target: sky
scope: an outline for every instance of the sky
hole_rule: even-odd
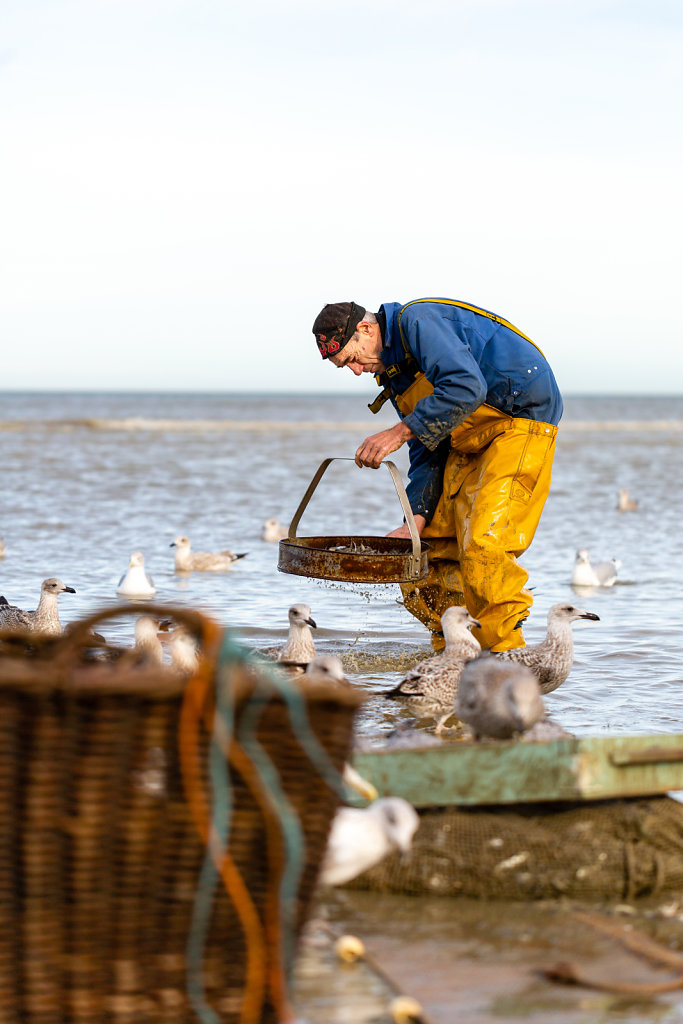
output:
[[[458,298],[497,312],[533,339],[546,354],[565,393],[678,393],[683,391],[683,304],[681,300],[683,4],[676,0],[196,0],[5,0],[0,9],[0,333],[4,345],[2,389],[357,391],[358,381],[319,359],[310,327],[322,304],[352,299],[368,309],[425,296]]]

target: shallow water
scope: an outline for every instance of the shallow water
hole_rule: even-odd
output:
[[[401,607],[399,587],[332,584],[278,573],[278,546],[260,540],[263,521],[273,515],[288,523],[320,462],[331,455],[349,459],[364,436],[394,422],[391,408],[372,418],[361,391],[356,399],[332,396],[4,394],[0,408],[0,434],[4,471],[0,532],[8,552],[0,564],[0,593],[21,607],[35,607],[42,578],[55,574],[78,592],[59,598],[63,623],[116,602],[115,588],[133,550],[142,549],[161,601],[205,608],[248,643],[259,647],[279,642],[287,633],[287,608],[294,602],[308,603],[317,622],[317,649],[342,655],[351,679],[370,695],[359,726],[365,736],[386,733],[399,711],[382,697],[410,663],[431,653],[427,631]],[[535,541],[523,559],[536,599],[525,635],[529,644],[543,638],[547,609],[555,602],[568,599],[600,615],[600,621],[575,624],[575,666],[567,683],[546,699],[549,710],[566,728],[578,734],[614,732],[683,732],[681,633],[679,565],[683,559],[679,512],[683,504],[683,404],[678,398],[568,398],[559,437],[552,490]],[[300,523],[299,534],[382,535],[400,523],[402,512],[388,471],[359,471],[351,462],[333,463],[321,481]],[[179,532],[189,534],[195,550],[231,549],[249,552],[228,574],[176,575],[170,543]],[[586,546],[595,561],[615,556],[623,562],[615,587],[578,594],[569,584],[575,550]],[[113,640],[132,643],[133,616],[110,623],[103,631]],[[641,505],[636,512],[618,513],[616,506],[618,488],[625,486]],[[405,476],[405,451],[393,457]]]

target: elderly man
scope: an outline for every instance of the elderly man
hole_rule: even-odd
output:
[[[396,425],[365,438],[355,454],[357,465],[378,468],[383,459],[407,442],[410,456],[408,496],[418,530],[430,545],[429,572],[424,581],[402,585],[405,606],[433,632],[438,649],[441,613],[451,605],[464,604],[482,626],[474,631],[483,648],[498,651],[525,646],[521,627],[533,601],[525,585],[529,575],[517,561],[532,541],[549,490],[557,426],[562,412],[562,399],[548,362],[533,342],[504,319],[467,302],[428,297],[405,303],[384,303],[375,315],[352,301],[325,305],[312,327],[321,356],[337,367],[347,367],[355,374],[372,373],[384,390],[370,406],[374,413],[389,399],[401,417]],[[410,536],[405,524],[388,536]]]

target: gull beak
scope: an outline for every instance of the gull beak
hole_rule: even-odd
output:
[[[64,592],[72,593],[76,593],[75,589],[71,587],[65,586],[64,588]]]
[[[304,620],[309,626],[313,628],[317,628],[316,622],[310,617],[305,620]]]
[[[471,617],[470,628],[474,627],[479,628],[481,628],[481,624],[479,620],[472,618]]]
[[[345,763],[343,771],[343,776],[344,782],[358,793],[365,799],[371,802],[377,799],[379,794],[376,788],[359,774],[351,765]]]
[[[176,546],[175,540],[174,542],[171,542],[169,546],[172,547]]]
[[[592,620],[596,621],[600,621],[599,617],[597,614],[589,612],[583,612],[580,617],[584,619]]]

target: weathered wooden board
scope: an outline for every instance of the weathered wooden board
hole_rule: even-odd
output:
[[[588,800],[661,794],[673,790],[683,790],[683,734],[593,737],[536,743],[515,742],[455,743],[415,750],[384,750],[356,753],[353,766],[384,795],[402,796],[417,807],[448,805],[478,805],[549,801]]]

